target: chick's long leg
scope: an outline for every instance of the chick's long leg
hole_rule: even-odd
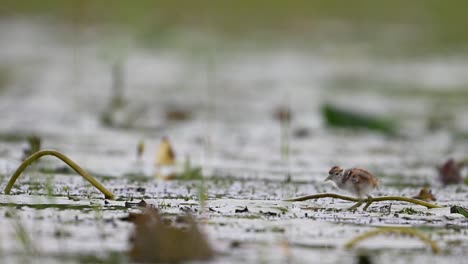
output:
[[[357,203],[347,209],[347,210],[352,211],[350,210],[354,210],[362,205],[366,199],[360,199]]]
[[[364,205],[363,209],[365,212],[369,206],[370,206],[373,201],[373,200],[372,196],[368,195],[367,194],[368,199],[367,197],[367,202],[365,206]]]
[[[355,185],[355,190],[359,199],[357,203],[347,209],[349,211],[350,211],[354,210],[358,208],[363,204],[366,199],[362,199],[361,196],[361,191],[358,185]]]

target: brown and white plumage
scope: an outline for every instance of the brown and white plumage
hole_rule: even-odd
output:
[[[364,169],[358,168],[353,168],[345,170],[338,166],[335,166],[330,169],[329,174],[325,181],[330,180],[336,184],[338,188],[345,190],[360,198],[365,196],[369,196],[374,189],[379,186],[379,180],[371,173]]]

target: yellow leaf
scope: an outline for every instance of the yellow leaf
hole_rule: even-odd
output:
[[[168,139],[167,138],[163,138],[159,146],[157,153],[157,155],[155,164],[158,165],[174,165],[175,163],[175,154],[171,145]]]

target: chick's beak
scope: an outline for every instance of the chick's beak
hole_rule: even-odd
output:
[[[332,179],[332,175],[329,175],[324,181],[324,182],[328,181]]]

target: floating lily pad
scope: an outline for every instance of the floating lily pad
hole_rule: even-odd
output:
[[[391,121],[384,118],[375,116],[368,114],[360,113],[350,110],[343,109],[329,104],[327,104],[322,107],[322,114],[327,124],[332,127],[356,128],[360,128],[377,131],[387,134],[395,134],[396,130],[396,125]]]

